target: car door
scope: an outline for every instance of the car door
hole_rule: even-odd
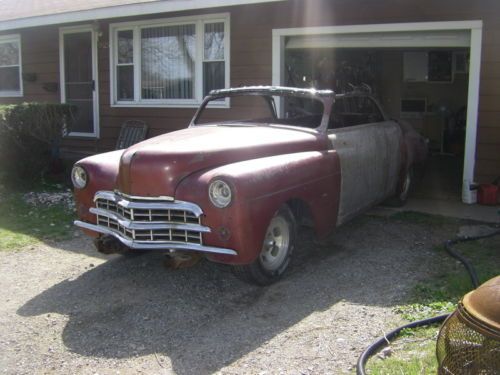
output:
[[[342,224],[373,205],[382,201],[394,193],[398,179],[401,156],[400,150],[402,133],[398,123],[386,119],[375,101],[367,96],[347,96],[336,99],[332,111],[328,135],[332,146],[339,156],[341,168],[341,187],[337,225]]]

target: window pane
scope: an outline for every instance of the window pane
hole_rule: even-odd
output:
[[[221,89],[225,87],[225,62],[203,62],[204,70],[204,89],[203,93],[205,97],[211,90],[217,89]]]
[[[346,97],[344,98],[337,98],[333,106],[333,111],[330,120],[329,128],[338,128],[354,126],[383,121],[383,117],[378,107],[373,100],[367,97]]]
[[[92,44],[91,31],[87,32],[82,32],[66,34],[64,36],[64,57],[65,79],[67,83],[86,82],[91,82],[93,79],[91,57],[92,59]]]
[[[191,25],[169,26],[149,28],[141,30],[141,91],[142,99],[189,99],[194,97],[195,57],[195,24]]]
[[[94,131],[93,102],[91,99],[87,100],[77,100],[67,99],[67,103],[73,106],[74,110],[73,115],[74,115],[74,119],[71,130],[72,132],[91,133]]]
[[[19,72],[19,67],[0,67],[0,91],[20,91]]]
[[[66,91],[65,91],[67,99],[76,100],[82,99],[87,100],[92,97],[93,93],[93,86],[92,82],[84,83],[76,82],[78,83],[66,83]]]
[[[324,109],[323,103],[319,100],[314,98],[306,98],[298,96],[283,96],[284,112],[284,116],[280,118],[280,123],[293,126],[297,126],[311,128],[316,128],[320,126]]]
[[[119,31],[118,34],[117,52],[118,58],[118,64],[133,63],[133,30],[127,30],[125,31]]]
[[[0,66],[19,65],[19,46],[17,42],[9,42],[7,43],[0,43]]]
[[[71,132],[94,133],[94,105],[93,96],[94,86],[92,68],[92,33],[89,31],[83,31],[74,33],[64,34],[63,38],[64,56],[63,54],[64,64],[65,100],[68,104],[72,104],[76,111],[74,121]]]
[[[117,66],[117,100],[134,100],[134,70],[133,65],[127,65],[125,66]]]
[[[230,124],[243,122],[254,123],[264,123],[274,122],[275,118],[268,101],[265,97],[258,95],[243,95],[239,96],[231,96],[231,107],[223,110],[220,112],[215,109],[208,109],[205,107],[196,121],[196,124],[206,124],[210,123],[231,125]],[[218,99],[212,99],[209,104],[220,100],[224,101],[225,97]]]
[[[205,24],[204,49],[204,60],[224,60],[224,23],[212,23],[210,24]]]

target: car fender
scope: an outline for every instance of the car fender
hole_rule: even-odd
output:
[[[75,165],[79,165],[85,169],[88,175],[88,184],[82,189],[74,188],[74,194],[76,205],[76,210],[78,218],[83,221],[96,224],[96,216],[88,211],[94,204],[93,200],[96,192],[100,190],[114,190],[116,185],[116,180],[118,175],[120,160],[123,150],[119,150],[106,153],[94,155],[78,161]],[[97,237],[98,233],[83,229],[87,234],[93,237]]]
[[[334,150],[326,150],[287,154],[250,160],[234,163],[195,173],[181,181],[176,188],[175,199],[197,203],[205,213],[201,223],[211,228],[211,233],[204,234],[204,244],[234,249],[238,252],[238,256],[210,255],[210,260],[234,264],[249,264],[259,255],[269,221],[280,206],[293,200],[301,200],[309,208],[317,235],[324,236],[336,226],[340,188],[340,171],[338,155]],[[228,183],[232,189],[233,199],[229,206],[221,209],[214,206],[209,200],[208,191],[209,184],[216,179],[221,179]]]

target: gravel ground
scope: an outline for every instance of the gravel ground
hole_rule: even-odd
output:
[[[321,245],[315,245],[307,234],[302,236],[292,267],[284,280],[267,288],[248,285],[235,279],[226,267],[203,261],[192,268],[174,271],[163,268],[163,256],[157,253],[128,257],[115,255],[104,257],[95,252],[89,240],[82,235],[58,244],[42,244],[17,251],[0,253],[0,369],[5,373],[28,374],[136,374],[203,374],[210,373],[233,374],[333,374],[351,372],[361,351],[375,338],[399,324],[401,319],[392,312],[392,308],[404,299],[417,281],[427,276],[437,264],[431,247],[454,234],[436,228],[377,217],[364,216],[340,228]]]

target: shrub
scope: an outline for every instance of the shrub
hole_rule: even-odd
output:
[[[0,105],[0,179],[7,185],[30,184],[42,177],[49,171],[51,165],[59,156],[59,146],[62,138],[68,131],[73,119],[72,106],[65,104],[25,103],[13,105]]]

